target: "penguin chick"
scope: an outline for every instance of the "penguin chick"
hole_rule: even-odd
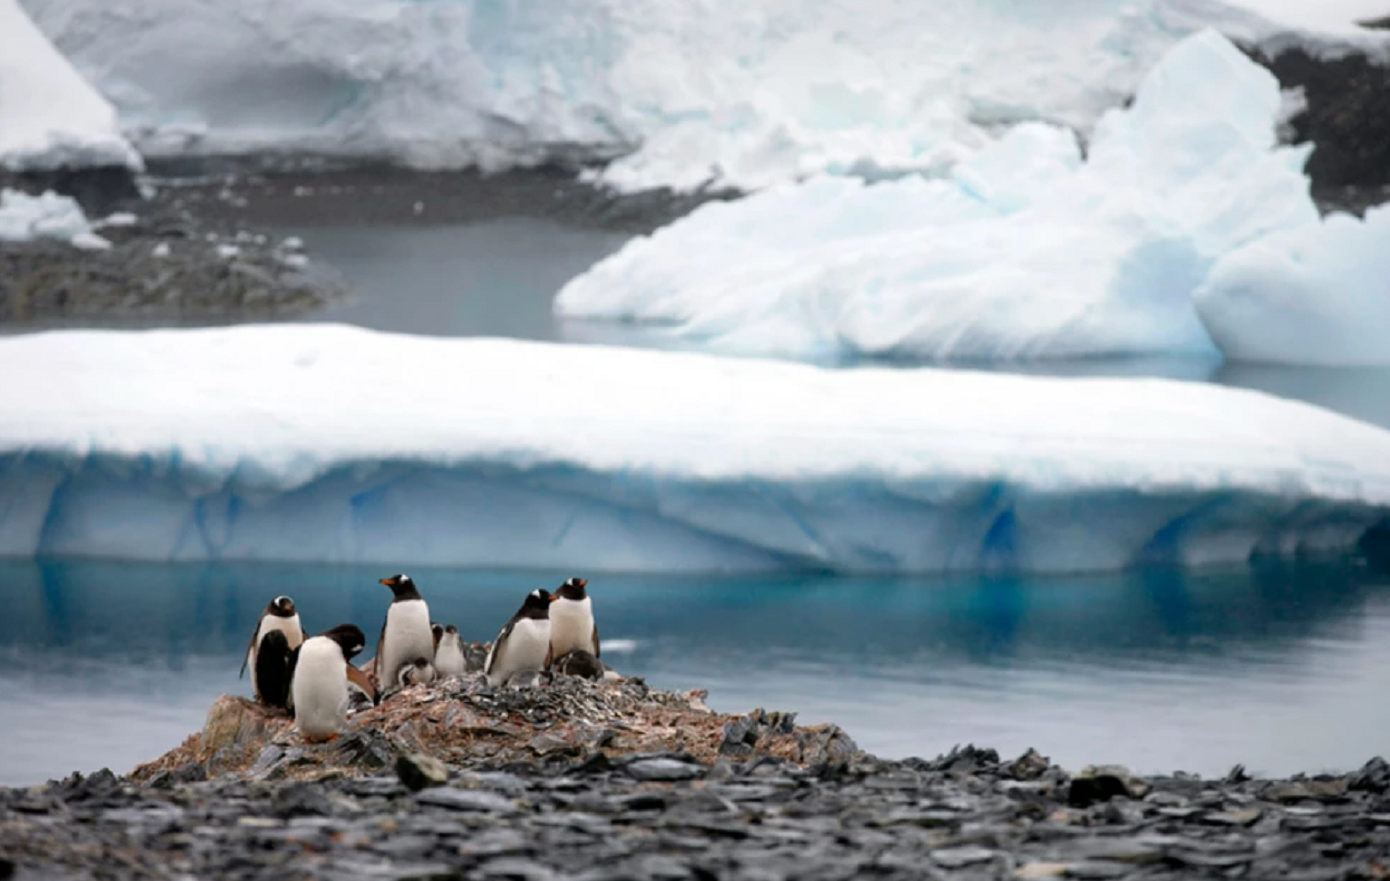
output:
[[[554,673],[581,677],[592,680],[600,680],[604,678],[605,666],[599,659],[590,652],[581,649],[569,652],[553,660],[551,668]],[[552,621],[552,631],[555,626]]]
[[[523,604],[502,629],[489,652],[484,668],[489,685],[496,686],[503,684],[518,672],[545,669],[550,662],[550,623],[548,617],[552,596],[547,590],[539,589],[528,594]]]
[[[451,624],[445,627],[442,637],[436,649],[434,660],[434,668],[441,679],[463,675],[466,667],[465,658],[460,645],[459,635],[455,626]]]
[[[350,660],[363,650],[366,636],[355,625],[343,624],[305,641],[299,650],[291,688],[297,725],[304,739],[311,742],[331,740],[343,730],[350,701],[348,689],[348,670]]]
[[[424,658],[417,658],[411,663],[400,668],[398,676],[398,687],[402,689],[414,685],[428,685],[433,683],[438,676],[433,665]]]
[[[397,685],[402,667],[412,664],[415,658],[432,658],[434,654],[434,641],[428,607],[411,578],[403,573],[379,581],[393,591],[393,599],[385,616],[377,649],[375,673],[376,679],[382,689]]]
[[[600,656],[599,636],[592,611],[591,600],[586,591],[587,581],[582,578],[570,578],[562,584],[554,595],[549,615],[551,623],[551,645],[552,657],[557,658],[576,650],[581,650],[590,653],[596,658]]]
[[[262,696],[257,673],[257,657],[262,640],[272,631],[279,631],[284,635],[288,648],[292,650],[300,646],[304,640],[305,636],[294,602],[290,597],[281,595],[274,598],[263,611],[253,632],[239,676],[244,676],[249,667],[251,671],[253,692],[257,700],[266,703]]]

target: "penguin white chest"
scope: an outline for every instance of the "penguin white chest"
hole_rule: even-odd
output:
[[[575,650],[594,651],[593,640],[594,622],[590,597],[579,600],[561,598],[552,603],[549,610],[553,656],[558,658],[567,653]]]
[[[259,689],[256,672],[255,656],[262,641],[269,632],[278,631],[284,634],[291,650],[299,646],[303,638],[303,633],[298,614],[287,617],[266,614],[261,618],[252,648],[248,652],[247,662],[250,670],[253,693],[259,695]]]
[[[345,727],[349,699],[345,660],[340,646],[330,638],[314,637],[304,642],[301,648],[292,683],[292,692],[297,725],[305,739],[322,740],[338,733]]]
[[[413,599],[392,603],[388,608],[385,625],[385,641],[382,658],[378,659],[376,672],[380,683],[395,683],[402,667],[420,658],[430,661],[434,655],[434,644],[428,607],[424,600]]]
[[[514,673],[543,669],[550,650],[551,622],[545,619],[523,618],[515,623],[506,638],[495,643],[489,656],[487,678],[490,684],[494,686],[504,684]]]

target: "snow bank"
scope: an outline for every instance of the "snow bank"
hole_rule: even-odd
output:
[[[1149,562],[1209,563],[1345,549],[1390,510],[1390,433],[1327,411],[1250,392],[1157,380],[1071,380],[927,369],[827,370],[793,363],[511,341],[415,338],[337,326],[270,326],[138,333],[75,331],[0,339],[0,406],[0,554],[104,556],[149,559],[263,559],[686,571],[804,567],[883,571],[1108,569]]]
[[[867,0],[703,0],[697,3],[630,3],[625,0],[432,0],[238,0],[26,0],[35,19],[119,107],[145,152],[303,150],[392,157],[430,166],[531,164],[555,157],[625,157],[603,172],[601,181],[619,188],[730,186],[750,189],[817,173],[889,176],[907,171],[940,171],[989,142],[1000,125],[1040,119],[1088,132],[1101,113],[1126,99],[1161,53],[1186,35],[1210,23],[1241,39],[1295,41],[1330,51],[1356,43],[1383,52],[1386,36],[1351,32],[1332,4],[1318,4],[1335,33],[1323,37],[1214,0],[1052,0],[1046,4],[983,0]]]
[[[25,242],[37,239],[55,239],[69,242],[79,247],[100,249],[110,247],[109,242],[95,233],[77,202],[71,198],[48,191],[39,196],[31,196],[15,190],[3,189],[0,193],[0,242]]]
[[[1218,355],[1189,296],[1223,255],[1273,232],[1318,223],[1301,169],[1307,150],[1275,147],[1273,125],[1281,100],[1276,80],[1214,31],[1204,31],[1175,46],[1142,82],[1131,108],[1109,113],[1099,122],[1085,162],[1071,132],[1040,124],[1021,125],[956,168],[950,180],[907,179],[870,185],[856,180],[827,178],[769,189],[734,203],[708,205],[648,237],[638,238],[567,285],[557,297],[556,311],[565,317],[617,319],[671,324],[671,333],[724,350],[820,359],[857,355],[974,359],[1017,359],[1165,353]]]
[[[115,109],[83,79],[26,16],[15,0],[0,0],[0,168],[22,170],[114,165],[140,169],[141,158],[119,132]]]

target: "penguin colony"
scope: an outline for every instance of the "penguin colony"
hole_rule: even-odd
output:
[[[397,574],[379,581],[392,591],[373,659],[359,668],[352,660],[365,649],[366,635],[354,624],[341,624],[310,638],[303,629],[294,601],[288,596],[275,596],[258,618],[241,670],[243,677],[249,668],[256,700],[263,705],[285,709],[294,717],[301,735],[309,742],[331,740],[345,728],[348,709],[358,700],[375,705],[394,691],[466,674],[466,657],[456,626],[432,622],[426,601],[409,575]],[[543,588],[530,592],[490,646],[482,672],[491,686],[524,682],[542,670],[601,679],[607,671],[600,659],[600,641],[585,578],[569,578],[553,593]]]

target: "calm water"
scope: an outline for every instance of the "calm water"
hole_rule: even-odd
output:
[[[1383,699],[1390,674],[1390,583],[1355,569],[1322,566],[1186,575],[1174,572],[1057,580],[595,577],[591,585],[611,664],[665,688],[708,688],[715,709],[740,712],[758,706],[798,710],[803,721],[839,721],[869,750],[887,755],[936,755],[957,743],[974,742],[1015,754],[1032,745],[1067,765],[1116,760],[1146,771],[1182,769],[1221,774],[1237,761],[1264,772],[1349,768],[1390,749],[1390,705]],[[388,599],[378,571],[351,568],[0,562],[8,613],[0,623],[0,653],[10,670],[1,680],[0,782],[20,784],[105,765],[123,771],[175,744],[200,727],[207,707],[220,692],[250,693],[237,673],[250,629],[268,597],[285,591],[295,597],[310,631],[351,620],[375,634]],[[455,622],[470,639],[490,638],[527,590],[570,574],[427,570],[413,572],[439,621]]]

